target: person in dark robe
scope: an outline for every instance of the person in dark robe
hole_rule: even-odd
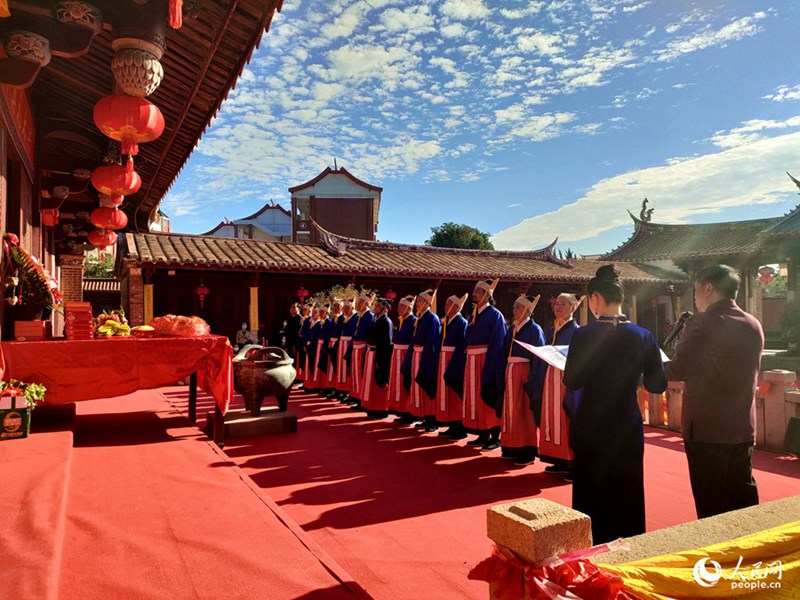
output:
[[[403,377],[401,371],[403,363],[408,352],[415,328],[416,318],[414,314],[414,307],[417,297],[408,295],[402,298],[398,303],[398,326],[393,338],[393,347],[390,382],[390,411],[399,417],[394,420],[405,425],[413,422],[410,410],[410,393],[403,385]]]
[[[426,413],[434,410],[434,403],[438,382],[438,359],[441,330],[440,319],[432,309],[435,305],[436,291],[430,289],[418,294],[416,301],[417,318],[410,348],[402,365],[403,385],[411,395],[410,410],[413,420],[422,422]]]
[[[322,323],[319,319],[320,306],[314,305],[311,310],[310,323],[308,333],[305,338],[306,358],[304,390],[309,391],[316,391],[317,383],[316,377],[318,370],[316,366],[318,357],[318,344]]]
[[[367,352],[365,362],[364,391],[362,397],[362,408],[365,409],[369,418],[383,418],[387,416],[390,402],[390,389],[389,385],[391,360],[393,345],[393,324],[388,314],[391,307],[392,301],[386,298],[379,298],[375,305],[375,319],[368,332],[367,339]]]
[[[329,315],[330,308],[330,304],[324,304],[320,309],[319,318],[321,322],[321,326],[317,343],[317,356],[315,376],[316,391],[317,395],[326,396],[329,390],[328,370],[329,354],[329,345],[331,332],[333,328],[333,322]]]
[[[366,340],[368,331],[375,318],[373,313],[370,309],[375,300],[375,295],[362,294],[356,301],[356,309],[358,313],[356,328],[348,353],[345,357],[349,364],[350,370],[350,384],[348,404],[354,409],[360,409],[363,391],[364,364],[366,356]]]
[[[307,374],[307,344],[311,323],[311,305],[304,303],[301,307],[301,319],[302,321],[297,340],[295,361],[297,373],[296,381],[300,382],[304,382]]]
[[[643,471],[644,445],[643,419],[637,402],[637,388],[642,375],[645,388],[652,393],[662,394],[667,386],[660,350],[653,333],[630,322],[621,311],[624,295],[622,283],[614,265],[606,265],[599,268],[587,287],[589,307],[597,321],[580,328],[573,334],[562,382],[571,390],[582,390],[571,420],[571,441],[573,452],[573,508],[591,517],[593,544],[599,544],[644,533],[646,529]]]
[[[350,376],[349,365],[345,357],[348,356],[352,339],[357,327],[358,321],[357,314],[355,313],[352,299],[346,298],[343,302],[343,317],[342,328],[336,348],[337,361],[336,378],[336,385],[337,397],[340,402],[344,404],[349,403]]]
[[[326,346],[327,350],[327,361],[326,382],[327,384],[325,397],[332,400],[337,394],[336,386],[337,358],[337,349],[339,340],[343,326],[344,317],[342,311],[343,300],[340,298],[333,298],[331,302],[331,316],[332,326],[330,330]]]
[[[294,302],[289,309],[290,314],[285,331],[285,344],[287,352],[291,358],[296,359],[299,334],[303,319],[300,313],[300,305]],[[294,365],[297,366],[296,360]]]
[[[464,410],[462,416],[462,421],[467,431],[478,434],[477,438],[468,442],[469,446],[481,446],[486,450],[493,450],[500,447],[501,422],[496,413],[503,398],[503,383],[505,375],[505,358],[503,350],[506,327],[505,321],[499,310],[493,306],[493,293],[499,279],[478,281],[473,292],[474,310],[467,330],[466,349],[466,361],[464,383]]]
[[[462,297],[451,295],[446,302],[443,324],[442,341],[439,358],[439,372],[440,378],[436,402],[436,424],[449,427],[438,435],[455,440],[463,439],[467,436],[462,423],[463,407],[463,380],[464,374],[467,322],[460,312],[469,297],[466,293]]]
[[[501,454],[503,458],[515,460],[515,464],[522,466],[533,463],[538,453],[537,427],[531,407],[531,399],[536,382],[540,379],[539,372],[544,369],[542,363],[515,340],[534,346],[542,346],[545,342],[542,329],[532,318],[532,313],[539,300],[539,296],[534,297],[522,295],[514,302],[512,323],[506,333],[503,350],[506,361],[503,402],[497,416],[502,418],[501,443]]]
[[[533,407],[539,427],[539,454],[542,461],[550,464],[544,471],[552,474],[563,473],[566,481],[570,481],[573,455],[569,440],[570,436],[569,407],[574,403],[574,393],[563,384],[563,371],[553,366],[540,361],[547,368],[542,370],[542,376],[537,383],[537,391],[532,401]],[[555,319],[554,326],[549,329],[545,338],[548,345],[569,346],[573,336],[579,327],[572,317],[582,301],[573,294],[561,293],[553,304]]]

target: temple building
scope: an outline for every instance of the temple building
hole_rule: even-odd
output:
[[[226,220],[220,223],[214,228],[202,235],[212,236],[282,242],[281,241],[292,241],[292,227],[293,221],[290,213],[282,207],[270,201],[255,213],[245,218],[233,220]]]
[[[781,313],[785,304],[797,298],[797,271],[800,260],[800,205],[784,216],[752,220],[698,224],[668,224],[652,222],[644,208],[638,218],[629,212],[634,224],[634,230],[630,238],[617,248],[603,256],[603,260],[657,267],[678,268],[690,277],[700,268],[712,264],[727,264],[739,270],[742,281],[738,301],[741,306],[760,320],[766,332],[777,333]],[[787,300],[780,299],[766,309],[762,283],[758,275],[766,265],[780,264],[780,270],[788,275]],[[682,304],[674,308],[678,314],[684,309],[692,309],[690,296],[675,299]]]
[[[293,220],[292,225],[292,241],[303,244],[317,244],[320,240],[320,236],[316,228],[312,226],[312,221],[318,224],[326,230],[335,234],[363,240],[376,240],[382,188],[360,180],[342,167],[328,167],[311,180],[290,188]]]
[[[363,240],[333,234],[312,220],[310,224],[318,243],[288,243],[194,235],[127,233],[121,241],[116,266],[122,282],[122,301],[134,322],[147,322],[151,316],[168,313],[200,315],[219,333],[232,335],[244,320],[268,340],[273,339],[287,315],[291,303],[337,284],[368,288],[393,298],[416,293],[428,288],[437,288],[442,301],[450,295],[469,293],[478,279],[501,278],[495,296],[499,309],[507,315],[519,294],[541,294],[534,316],[544,327],[553,321],[550,303],[560,292],[584,293],[586,285],[602,262],[590,260],[562,260],[553,255],[554,243],[542,250],[522,252],[453,249]],[[628,292],[626,310],[633,319],[657,331],[658,325],[652,321],[652,298],[684,294],[690,282],[681,271],[627,264],[620,267]],[[585,324],[589,318],[585,302],[579,318]],[[204,291],[202,304],[197,289]]]

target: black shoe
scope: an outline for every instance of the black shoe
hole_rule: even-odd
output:
[[[337,398],[338,397],[338,393],[334,390],[326,394],[326,398],[331,399]]]
[[[449,439],[456,441],[464,439],[468,437],[466,433],[464,432],[457,432],[450,435]]]
[[[493,450],[497,449],[501,446],[500,445],[499,441],[494,440],[490,440],[482,446],[483,451],[484,450]]]
[[[415,423],[414,427],[420,429],[426,429],[428,426],[428,424],[423,421],[421,421]]]
[[[438,431],[438,426],[434,425],[428,425],[430,426],[426,426],[424,431],[428,433],[432,433]]]
[[[478,438],[468,441],[467,444],[469,446],[482,446],[488,443],[488,439],[486,438],[478,437]]]
[[[446,430],[441,431],[437,434],[442,437],[449,437],[453,435],[454,433],[451,427]]]
[[[521,458],[514,454],[505,453],[501,453],[501,458],[508,460],[514,460],[512,461],[520,460],[518,459]]]
[[[568,473],[568,470],[566,468],[559,465],[551,465],[546,467],[544,471],[551,474],[557,474]]]
[[[564,478],[564,481],[567,482],[573,482],[573,477],[571,472],[567,472]]]
[[[535,462],[535,457],[529,457],[524,456],[517,458],[517,459],[514,464],[519,466],[523,466],[531,464]]]

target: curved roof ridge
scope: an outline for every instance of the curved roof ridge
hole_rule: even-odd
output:
[[[330,167],[326,167],[325,169],[312,179],[304,183],[288,188],[289,193],[294,193],[313,186],[330,174],[342,174],[349,178],[354,183],[371,191],[382,192],[383,188],[366,182],[357,178],[343,167],[333,169]]]

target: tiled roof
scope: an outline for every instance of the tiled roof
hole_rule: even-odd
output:
[[[696,258],[713,258],[733,255],[737,256],[760,255],[764,253],[767,240],[763,232],[784,221],[784,217],[744,221],[703,224],[656,224],[642,221],[631,215],[635,225],[634,233],[626,242],[602,258],[606,260],[633,262],[641,262],[663,260],[680,260]]]
[[[474,279],[499,277],[504,281],[536,281],[573,282],[588,281],[603,262],[585,260],[559,261],[552,257],[552,246],[539,251],[523,252],[467,250],[373,242],[352,243],[338,256],[322,246],[191,235],[148,233],[125,233],[122,257],[128,264],[137,266],[192,267],[311,274],[332,274],[413,278]],[[684,283],[686,278],[678,274],[667,279],[655,276],[632,264],[622,264],[620,268],[623,279],[632,282]]]
[[[83,281],[83,292],[105,292],[116,293],[120,292],[120,282],[115,279],[85,278]]]

